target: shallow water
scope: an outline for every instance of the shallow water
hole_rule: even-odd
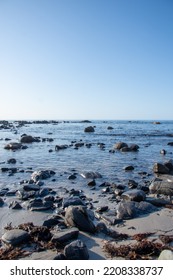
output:
[[[148,173],[152,173],[152,169],[154,162],[162,162],[172,158],[173,147],[166,145],[173,140],[172,136],[173,130],[173,121],[161,121],[161,124],[156,125],[151,121],[94,121],[90,124],[80,122],[70,121],[68,122],[60,122],[57,124],[50,123],[46,124],[39,124],[31,123],[18,128],[17,123],[13,122],[14,128],[10,129],[0,129],[0,167],[15,167],[26,170],[31,167],[33,171],[40,169],[53,169],[56,173],[55,177],[63,185],[68,184],[67,175],[75,171],[79,173],[86,171],[96,171],[101,173],[103,177],[101,181],[105,181],[122,183],[126,183],[128,179],[142,179],[138,173],[144,171]],[[54,142],[44,142],[28,144],[28,149],[14,151],[5,150],[4,146],[11,141],[5,141],[5,138],[10,138],[12,142],[19,141],[22,134],[33,135],[31,136],[53,138]],[[0,174],[0,186],[17,183],[22,179],[26,179],[30,178],[30,173],[17,173],[12,176],[8,176],[5,172]],[[110,153],[109,151],[117,141],[122,141],[128,144],[135,143],[140,147],[138,152],[120,152]],[[72,141],[82,142],[92,144],[91,149],[84,146],[79,148],[78,150],[74,149],[74,145],[64,150],[55,151],[55,145],[65,144],[70,145]],[[91,125],[95,127],[95,133],[85,133],[84,128]],[[122,168],[127,165],[134,165],[134,171],[126,172]],[[18,161],[15,165],[7,164],[8,158],[14,158]],[[97,143],[105,143],[105,149],[103,150],[98,147]],[[162,149],[167,151],[166,155],[159,154]],[[84,183],[84,179],[79,177],[77,182]],[[112,130],[107,130],[108,126],[114,127]],[[49,152],[50,148],[54,152]]]

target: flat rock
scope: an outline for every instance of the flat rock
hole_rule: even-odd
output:
[[[83,205],[84,207],[85,203],[78,197],[74,196],[75,197],[63,198],[63,204],[62,202],[63,208],[65,208],[71,205]]]
[[[134,201],[139,202],[145,200],[146,196],[145,192],[141,190],[133,189],[128,191],[127,191],[122,194],[121,197],[126,200]]]
[[[69,240],[78,238],[79,231],[78,228],[73,227],[71,228],[65,229],[58,232],[52,232],[53,234],[53,236],[51,240],[53,242],[64,243],[69,242]]]
[[[84,242],[83,242],[80,240],[76,240],[65,246],[64,250],[64,254],[68,260],[87,260],[89,259],[89,255],[87,247]]]
[[[8,231],[1,237],[3,238],[1,238],[4,243],[15,246],[16,245],[21,244],[19,243],[26,241],[26,243],[29,239],[30,235],[26,231],[18,229],[15,229]]]

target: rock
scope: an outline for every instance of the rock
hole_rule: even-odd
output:
[[[85,207],[81,206],[70,206],[66,209],[65,216],[65,223],[69,226],[76,227],[80,230],[82,231],[94,233],[95,231],[95,226],[93,222],[91,220]]]
[[[164,180],[160,180],[157,179],[153,180],[149,186],[149,189],[152,194],[161,194],[169,196],[171,198],[172,195],[173,197],[173,182],[168,181]]]
[[[6,145],[5,145],[4,149],[6,149],[11,150],[9,149],[13,150],[17,150],[22,148],[22,144],[20,143],[15,142],[11,142],[9,143]]]
[[[113,130],[113,127],[112,126],[108,126],[107,129],[109,130]]]
[[[150,213],[157,210],[157,208],[151,204],[147,202],[143,201],[139,202],[131,201],[123,201],[118,204],[116,210],[118,220],[119,219],[131,219],[140,215],[147,214],[145,213]]]
[[[34,137],[30,135],[22,135],[21,139],[20,140],[21,143],[27,143],[40,142],[39,138]]]
[[[2,207],[4,203],[3,199],[1,197],[0,199],[0,207]]]
[[[84,130],[84,132],[95,132],[95,130],[93,126],[89,126],[88,128],[87,126]]]
[[[16,163],[16,159],[14,158],[12,158],[6,161],[8,162],[6,163],[11,164],[15,164]]]
[[[64,254],[62,253],[58,253],[56,257],[55,256],[54,260],[66,260],[66,258]]]
[[[102,175],[98,172],[94,172],[90,171],[92,172],[85,172],[81,173],[81,176],[84,178],[89,179],[93,179],[102,178]]]
[[[129,147],[128,146],[126,143],[122,142],[118,142],[114,145],[113,149],[118,149],[119,150],[125,147]]]
[[[137,144],[131,144],[129,147],[131,151],[138,151],[139,147]]]
[[[9,208],[14,209],[12,210],[17,210],[22,209],[22,207],[19,203],[18,201],[13,201],[9,204]]]
[[[159,256],[158,260],[173,260],[173,251],[166,249],[162,251]]]
[[[72,242],[68,245],[66,245],[64,249],[64,253],[65,257],[69,260],[87,260],[89,259],[89,255],[88,250],[85,244],[80,240],[77,240]]]
[[[123,168],[125,171],[130,171],[134,170],[134,167],[131,165],[127,166]]]
[[[173,146],[173,142],[169,142],[167,145]]]
[[[61,222],[59,217],[55,217],[57,216],[49,218],[43,222],[43,226],[45,226],[49,228],[50,228],[57,225]]]
[[[35,191],[31,191],[27,192],[23,190],[18,190],[16,193],[17,197],[22,200],[29,200],[27,199],[31,198],[35,196]]]
[[[52,232],[53,235],[51,241],[54,243],[60,243],[60,244],[64,243],[69,242],[69,240],[78,238],[79,230],[77,228],[73,227],[71,228],[62,230],[58,232]]]
[[[170,171],[169,170],[166,166],[160,163],[155,163],[153,167],[153,171],[154,173],[165,174],[169,174]]]
[[[3,238],[1,238],[4,243],[14,246],[20,244],[20,243],[25,242],[29,240],[30,236],[26,231],[18,229],[15,229],[8,231],[1,237]]]
[[[166,154],[166,150],[164,149],[163,148],[160,152],[160,154],[165,155]]]
[[[144,191],[135,189],[134,189],[132,190],[131,190],[124,192],[121,196],[123,199],[133,201],[139,202],[145,200],[146,196]]]
[[[65,198],[63,198],[63,204],[62,202],[63,208],[65,208],[72,205],[83,205],[84,207],[85,203],[78,197],[74,196],[73,197]]]
[[[117,218],[120,219],[131,219],[135,217],[137,213],[136,212],[135,202],[128,201],[126,202],[120,202],[118,205],[116,210],[117,214]]]
[[[96,185],[96,181],[94,179],[90,181],[89,181],[87,185],[90,186],[95,186]]]
[[[119,150],[122,152],[130,152],[132,150],[128,147],[124,147]]]
[[[37,171],[34,171],[31,176],[31,179],[35,182],[39,181],[40,180],[48,179],[49,178],[55,174],[55,172],[51,170],[41,170]]]
[[[36,198],[38,199],[33,199],[29,201],[28,206],[27,208],[32,211],[44,211],[52,208],[53,206],[53,202],[51,201],[42,201],[42,199]]]
[[[76,175],[72,174],[70,175],[69,175],[68,179],[71,180],[75,180],[77,178]]]
[[[55,151],[63,150],[68,148],[68,145],[56,145],[55,147]]]
[[[40,186],[32,184],[24,184],[23,186],[23,190],[26,191],[39,191],[40,190]]]

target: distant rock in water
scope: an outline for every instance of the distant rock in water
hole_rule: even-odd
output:
[[[34,136],[24,134],[24,136],[23,134],[20,140],[21,143],[29,143],[36,142],[40,142],[40,139],[37,137],[32,137]]]
[[[22,144],[20,143],[15,142],[11,142],[9,143],[6,145],[5,145],[4,149],[11,150],[17,150],[22,148]]]
[[[138,151],[139,147],[137,144],[132,144],[129,146],[128,147],[127,143],[123,142],[118,142],[113,146],[113,150],[120,150],[121,152],[125,152]]]
[[[89,126],[88,128],[87,126],[84,130],[84,132],[95,132],[95,130],[93,126]]]

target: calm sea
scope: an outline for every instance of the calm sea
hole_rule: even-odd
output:
[[[18,122],[13,122],[13,129],[0,129],[0,167],[16,167],[24,172],[18,172],[11,176],[6,173],[0,172],[0,187],[9,186],[12,184],[18,184],[21,180],[30,178],[30,173],[26,172],[31,167],[33,171],[41,169],[53,169],[56,173],[55,178],[58,185],[65,186],[72,184],[81,187],[85,182],[83,178],[78,174],[85,171],[97,171],[104,177],[99,182],[110,182],[126,184],[129,179],[132,179],[142,183],[143,177],[138,173],[145,172],[152,174],[152,169],[154,162],[164,162],[169,159],[173,159],[173,147],[167,144],[173,140],[173,121],[160,121],[160,124],[154,124],[153,121],[91,121],[91,123],[87,123],[76,121],[61,121],[56,124],[50,123],[46,124],[30,123],[18,128]],[[43,138],[53,138],[53,143],[48,141],[37,143],[27,144],[28,149],[14,151],[5,150],[4,146],[11,141],[12,142],[20,141],[20,138],[23,133],[30,135]],[[128,144],[137,144],[139,148],[138,152],[121,152],[109,153],[113,146],[117,141],[122,141]],[[55,151],[55,145],[61,145],[65,144],[69,146],[67,149]],[[95,129],[95,132],[91,133],[84,132],[85,127],[92,125]],[[67,179],[71,173],[76,173],[78,178],[71,182]],[[74,142],[83,142],[84,146],[74,149],[74,144],[70,145]],[[135,170],[127,172],[123,168],[128,165],[133,165]],[[7,160],[14,157],[17,161],[16,164],[7,164]],[[98,143],[105,143],[105,149],[100,149]],[[167,151],[166,155],[162,155],[160,152],[163,148]],[[89,143],[91,144],[90,149],[85,145]],[[6,142],[5,138],[12,139]],[[113,129],[107,129],[110,125]],[[49,181],[48,184],[54,184]]]

